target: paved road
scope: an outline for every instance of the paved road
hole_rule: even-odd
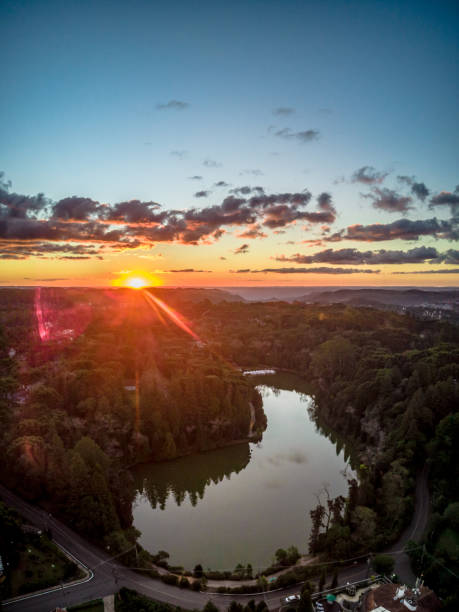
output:
[[[54,591],[48,591],[37,596],[26,597],[20,601],[3,604],[7,612],[48,612],[59,605],[63,607],[115,593],[122,586],[136,590],[151,598],[187,608],[202,608],[209,599],[221,610],[225,610],[232,600],[243,602],[253,599],[266,602],[270,610],[278,609],[281,597],[298,592],[298,587],[289,588],[279,592],[269,592],[257,597],[232,595],[227,596],[198,593],[173,587],[125,568],[115,560],[111,560],[108,554],[86,541],[65,525],[42,510],[31,505],[0,485],[0,497],[32,523],[43,529],[50,528],[55,541],[73,555],[90,570],[85,582],[74,586],[69,585]],[[407,556],[401,553],[408,539],[419,541],[426,527],[429,516],[429,495],[427,485],[427,473],[425,469],[418,475],[416,487],[415,510],[411,524],[402,534],[399,541],[386,551],[395,555],[396,562],[395,570],[402,581],[414,584],[414,578]],[[339,584],[361,580],[368,576],[368,563],[360,563],[339,572]]]

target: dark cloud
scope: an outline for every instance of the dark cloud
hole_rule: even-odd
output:
[[[226,257],[222,256],[220,256],[219,259],[222,260],[226,260]]]
[[[291,115],[295,113],[295,109],[291,107],[277,107],[272,111],[273,115],[280,116],[286,116]]]
[[[371,193],[362,196],[372,200],[372,205],[375,209],[379,209],[390,212],[407,213],[411,208],[412,198],[409,196],[403,196],[388,188],[384,188],[374,187]]]
[[[398,274],[396,275],[405,274],[459,274],[459,268],[454,268],[456,269],[445,269],[425,270],[421,270],[409,272],[410,271],[397,271],[391,273],[393,274]]]
[[[59,200],[52,208],[52,217],[56,219],[67,220],[85,221],[103,211],[103,208],[100,203],[89,198],[85,198],[76,196],[72,196]]]
[[[352,182],[358,182],[366,184],[378,184],[382,183],[389,173],[387,172],[378,172],[374,167],[370,166],[363,166],[354,172],[351,179]]]
[[[305,143],[311,142],[319,139],[320,135],[319,131],[315,129],[310,129],[302,131],[295,132],[288,128],[282,128],[282,129],[275,131],[274,135],[281,138],[289,140],[296,140]]]
[[[0,217],[6,217],[24,219],[29,216],[36,216],[50,206],[50,201],[41,193],[34,196],[27,196],[14,193],[9,193],[9,182],[3,182],[0,188]]]
[[[206,159],[203,161],[203,165],[206,167],[211,168],[215,168],[222,167],[222,164],[214,160],[210,159]]]
[[[209,196],[211,192],[210,191],[203,190],[196,192],[194,195],[194,197],[199,198],[204,198]]]
[[[190,104],[186,102],[178,100],[173,99],[165,103],[161,103],[156,106],[157,110],[184,110],[190,107]]]
[[[248,195],[255,192],[259,194],[263,194],[264,193],[264,189],[260,186],[253,187],[247,186],[240,186],[242,187],[237,187],[230,190],[230,193],[232,193],[240,195]]]
[[[105,214],[105,218],[111,222],[118,222],[132,224],[138,223],[147,224],[152,223],[159,224],[165,221],[169,213],[166,211],[157,211],[161,208],[158,203],[151,201],[147,202],[136,200],[131,200],[118,203],[111,207],[106,209]]]
[[[229,184],[222,180],[217,182],[213,185],[216,187],[227,187],[228,185]]]
[[[189,176],[189,180],[202,180],[203,178],[203,177],[199,175],[195,175],[190,177]]]
[[[439,206],[450,206],[452,216],[457,218],[459,215],[459,186],[457,186],[454,192],[450,192],[444,191],[436,195],[431,198],[429,204],[429,208],[433,208]]]
[[[385,224],[373,224],[364,226],[359,224],[348,226],[347,230],[343,230],[322,239],[328,241],[337,241],[345,239],[370,242],[377,241],[383,241],[399,239],[404,240],[416,240],[421,236],[431,236],[453,240],[459,238],[459,236],[456,224],[451,221],[446,221],[433,219],[419,220],[414,221],[406,219],[400,219],[391,223]]]
[[[322,267],[300,268],[287,267],[283,268],[268,268],[257,270],[239,270],[236,272],[266,273],[293,274],[354,274],[358,273],[371,274],[378,274],[380,270],[367,269],[347,268]]]
[[[245,254],[249,252],[249,245],[245,243],[246,244],[242,244],[241,246],[234,250],[234,254]]]
[[[249,269],[240,269],[238,270],[230,270],[230,273],[248,273],[252,271]]]
[[[400,175],[396,177],[398,181],[411,187],[411,191],[419,200],[424,201],[429,196],[430,192],[429,190],[423,182],[416,182],[415,178],[414,176]]]
[[[209,273],[213,271],[209,270],[200,270],[192,268],[187,268],[185,269],[173,269],[168,271],[171,273]]]
[[[429,190],[424,183],[420,182],[414,182],[411,189],[412,192],[419,200],[424,201],[430,195],[430,191]]]
[[[358,265],[363,264],[370,265],[416,263],[422,263],[429,260],[436,260],[437,262],[440,255],[436,248],[421,246],[406,251],[396,250],[362,251],[352,248],[338,249],[340,250],[327,249],[311,255],[304,255],[298,253],[288,257],[283,255],[274,258],[276,261],[291,262],[302,264],[319,263],[342,264],[351,264]]]
[[[454,249],[450,249],[443,253],[439,253],[437,257],[429,263],[440,263],[442,262],[446,264],[455,264],[459,265],[459,250]]]

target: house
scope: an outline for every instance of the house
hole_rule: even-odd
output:
[[[404,585],[394,584],[382,584],[377,588],[366,593],[362,603],[362,612],[438,612],[441,607],[441,603],[433,591],[426,587],[420,585],[418,579],[416,587],[412,589]]]

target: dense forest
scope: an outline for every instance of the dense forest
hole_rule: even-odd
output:
[[[246,367],[272,367],[291,370],[306,378],[316,400],[312,415],[319,427],[331,428],[345,439],[359,461],[358,480],[350,480],[348,498],[323,499],[312,513],[314,527],[310,539],[310,550],[333,559],[348,558],[357,554],[380,549],[394,541],[412,516],[414,484],[417,474],[424,465],[428,465],[433,514],[423,554],[416,555],[418,572],[423,572],[426,580],[445,597],[457,590],[459,527],[459,456],[459,328],[449,323],[426,321],[385,311],[341,305],[307,305],[296,303],[269,302],[245,304],[201,304],[199,313],[196,305],[188,304],[184,312],[195,312],[195,327],[203,337],[212,338],[211,349]]]
[[[336,560],[382,548],[393,542],[412,515],[414,480],[423,466],[428,464],[433,513],[422,557],[414,555],[417,568],[441,595],[449,595],[456,589],[454,574],[459,574],[458,541],[459,353],[459,329],[450,323],[420,320],[391,312],[350,306],[276,302],[254,303],[222,300],[222,293],[165,289],[147,292],[75,290],[4,290],[0,292],[1,356],[1,419],[5,425],[0,442],[7,466],[2,477],[7,485],[36,500],[52,505],[70,524],[91,538],[101,538],[122,551],[136,535],[131,526],[132,477],[126,467],[145,461],[160,461],[242,440],[259,439],[266,424],[261,399],[252,382],[243,376],[240,368],[268,366],[293,371],[307,380],[316,401],[311,414],[320,427],[330,428],[346,440],[358,462],[358,480],[350,480],[347,498],[322,499],[313,513],[314,526],[309,543],[311,552]],[[166,492],[149,483],[149,498],[161,505]],[[184,480],[177,494],[182,496],[188,487]],[[243,447],[241,465],[247,460],[247,447]]]
[[[161,461],[247,439],[258,440],[266,426],[261,396],[237,368],[209,351],[205,345],[176,325],[174,320],[152,309],[142,294],[134,291],[38,290],[5,290],[0,293],[0,321],[4,330],[1,340],[1,447],[6,466],[2,473],[3,482],[27,498],[44,503],[76,529],[90,538],[103,541],[113,549],[125,550],[136,535],[132,525],[131,505],[134,488],[129,466],[148,461]]]

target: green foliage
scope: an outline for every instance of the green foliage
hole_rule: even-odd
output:
[[[380,554],[373,557],[372,562],[372,566],[374,570],[377,574],[382,574],[388,576],[392,574],[395,565],[395,561],[393,557],[389,555]]]

